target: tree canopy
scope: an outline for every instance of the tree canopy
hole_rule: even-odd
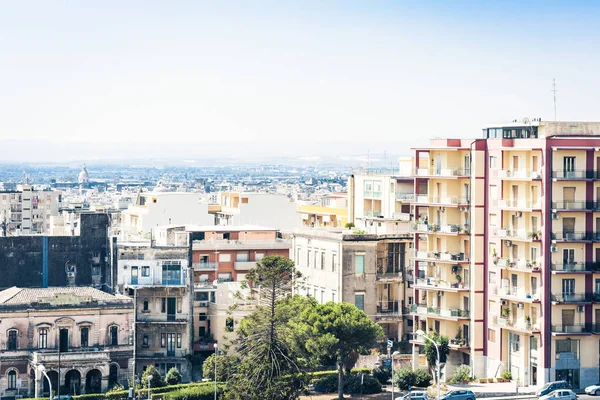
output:
[[[440,356],[440,365],[445,363],[450,350],[449,345],[449,339],[446,335],[441,335],[436,331],[431,331],[427,336],[434,341],[438,345]],[[425,347],[424,351],[429,366],[433,371],[436,368],[437,354],[435,346],[428,340],[425,340]]]

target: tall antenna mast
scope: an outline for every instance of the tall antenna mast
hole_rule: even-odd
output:
[[[554,103],[554,118],[555,122],[557,120],[556,113],[556,91],[557,93],[556,87],[555,78],[553,78],[553,90],[552,88]]]

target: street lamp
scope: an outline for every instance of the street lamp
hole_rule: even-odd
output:
[[[214,362],[215,366],[214,387],[214,400],[217,400],[217,366],[218,348],[218,344],[216,343],[214,344],[215,354],[215,358]]]
[[[151,380],[153,377],[153,375],[148,375],[148,400],[151,400]]]
[[[417,330],[416,333],[417,337],[422,337],[427,340],[431,342],[435,347],[437,355],[436,363],[437,373],[437,399],[440,400],[440,357],[438,344],[433,340],[427,336],[425,334],[422,330]]]
[[[51,394],[53,393],[52,388],[52,383],[48,375],[47,374],[46,369],[43,365],[39,365],[37,369],[38,369],[38,371],[42,373],[48,381],[50,393],[50,399],[52,400],[53,395]],[[37,398],[37,394],[36,392],[36,396]]]
[[[394,351],[391,355],[391,363],[392,379],[391,377],[392,383],[392,400],[396,400],[394,398],[394,357],[399,354],[401,354],[397,351]]]

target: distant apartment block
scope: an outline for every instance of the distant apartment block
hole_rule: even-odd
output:
[[[374,321],[382,326],[387,337],[395,342],[403,340],[406,334],[412,332],[412,325],[404,325],[403,314],[406,306],[405,281],[408,280],[406,267],[408,250],[412,239],[408,233],[404,235],[391,235],[355,234],[347,230],[329,230],[308,229],[295,231],[292,236],[292,256],[297,268],[303,275],[305,283],[296,289],[296,293],[314,297],[319,303],[334,302],[347,302],[355,305],[362,310]]]
[[[59,192],[46,190],[34,190],[33,185],[23,184],[19,190],[15,191],[8,191],[0,192],[0,236],[11,236],[41,234],[48,234],[50,230],[50,218],[58,215]]]
[[[318,204],[305,204],[299,205],[297,212],[301,219],[303,227],[328,228],[335,228],[344,227],[348,221],[348,193],[332,193],[324,196]]]

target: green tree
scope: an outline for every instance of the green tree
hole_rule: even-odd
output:
[[[365,313],[349,303],[337,303],[329,302],[304,309],[292,322],[293,330],[295,334],[295,341],[301,348],[298,352],[305,352],[308,358],[320,360],[329,358],[333,355],[336,361],[338,372],[338,398],[343,400],[344,378],[344,369],[353,353],[363,353],[376,346],[378,342],[384,335],[382,328],[370,320]]]
[[[236,357],[228,355],[218,355],[217,358],[217,382],[226,382],[232,377],[235,372],[235,367],[239,360]],[[202,369],[203,373],[202,375],[204,379],[214,380],[215,370],[215,355],[211,354],[210,356],[206,358],[203,364]]]
[[[432,378],[431,374],[427,370],[423,369],[413,369],[409,367],[403,367],[396,371],[393,378],[396,385],[399,389],[404,390],[408,390],[409,387],[421,388],[425,388],[430,386]]]
[[[440,369],[445,362],[450,351],[449,344],[449,339],[446,335],[441,335],[436,331],[431,331],[427,336],[434,341],[438,345],[440,357]],[[429,367],[432,371],[432,375],[436,376],[436,368],[437,356],[436,347],[429,340],[425,340],[425,347],[424,351]]]
[[[151,381],[151,387],[154,388],[165,386],[165,383],[160,373],[153,365],[149,365],[143,373],[141,380],[141,388],[148,388],[148,378],[150,375],[152,376]]]
[[[181,383],[182,379],[181,375],[177,368],[173,367],[167,373],[165,377],[165,381],[167,385],[176,385]]]
[[[296,286],[301,275],[295,268],[292,260],[279,256],[270,256],[264,258],[251,270],[246,274],[246,278],[252,288],[257,304],[257,310],[242,320],[238,328],[237,336],[233,343],[240,359],[235,376],[228,381],[228,397],[234,400],[251,399],[264,400],[297,399],[304,384],[304,376],[301,366],[293,355],[293,350],[286,338],[290,316],[277,311],[278,304],[287,304],[285,299],[291,295],[292,288]]]

